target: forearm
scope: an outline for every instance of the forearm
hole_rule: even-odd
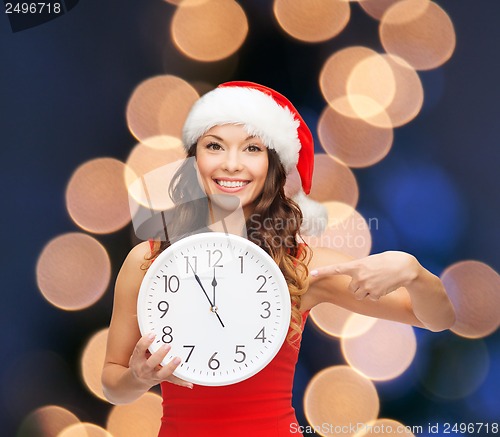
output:
[[[151,387],[140,381],[134,376],[131,369],[117,364],[108,363],[103,367],[102,383],[104,394],[107,400],[114,404],[124,404],[132,402],[137,399],[149,390]]]
[[[424,268],[415,259],[416,267],[414,276],[405,286],[411,298],[412,308],[415,315],[425,326],[428,329],[434,331],[440,331],[451,328],[455,321],[455,313],[452,305],[446,293],[446,291],[440,279]]]

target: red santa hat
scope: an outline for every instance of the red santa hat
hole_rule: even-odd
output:
[[[249,135],[258,136],[268,148],[275,150],[288,175],[296,167],[301,180],[301,190],[292,198],[301,208],[304,220],[301,232],[307,235],[319,234],[323,231],[327,221],[327,212],[323,205],[308,198],[311,188],[314,163],[314,147],[312,134],[297,110],[286,97],[272,89],[252,82],[241,81],[225,82],[201,97],[193,106],[183,127],[182,138],[186,151],[213,126],[228,124],[239,124],[244,126]]]

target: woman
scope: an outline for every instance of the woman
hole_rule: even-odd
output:
[[[397,321],[436,331],[450,328],[454,322],[454,312],[440,280],[422,267],[414,257],[403,252],[386,252],[351,261],[331,249],[311,249],[301,242],[300,235],[317,232],[325,222],[322,207],[306,197],[311,187],[314,153],[312,135],[297,111],[287,99],[272,89],[249,82],[229,82],[204,95],[193,107],[183,128],[183,141],[189,158],[174,181],[169,193],[178,207],[177,220],[165,231],[166,241],[138,244],[128,255],[117,278],[113,313],[109,331],[108,344],[102,380],[106,397],[115,404],[131,402],[161,382],[164,413],[159,436],[245,436],[274,437],[296,435],[298,428],[291,402],[293,375],[300,345],[300,335],[309,310],[321,302],[330,302],[361,314]],[[279,353],[267,367],[248,380],[225,387],[195,386],[172,375],[181,360],[176,357],[164,367],[159,366],[169,349],[168,345],[151,355],[147,349],[155,338],[147,335],[141,338],[137,324],[136,307],[138,291],[148,265],[170,242],[187,234],[217,228],[221,217],[235,216],[228,211],[227,196],[238,200],[244,221],[224,222],[234,234],[244,230],[249,239],[266,250],[278,264],[288,284],[292,303],[292,315],[289,334]],[[285,193],[286,175],[296,168],[302,184],[292,201]],[[196,202],[186,202],[194,189],[194,200],[202,190],[208,199],[203,208]]]

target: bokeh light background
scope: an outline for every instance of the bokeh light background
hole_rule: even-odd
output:
[[[326,204],[331,218],[325,235],[308,241],[312,245],[329,245],[355,258],[390,249],[412,252],[429,270],[442,277],[460,317],[452,331],[434,333],[355,315],[330,305],[314,310],[305,332],[294,388],[294,404],[301,425],[357,423],[423,425],[422,435],[444,435],[444,423],[488,423],[490,432],[467,429],[462,435],[491,435],[492,423],[500,421],[500,324],[498,167],[500,159],[498,22],[499,2],[404,0],[325,1],[257,0],[180,0],[115,3],[83,0],[69,14],[41,26],[13,34],[5,17],[0,20],[0,58],[2,217],[2,274],[0,390],[0,435],[21,437],[34,436],[155,436],[160,416],[158,391],[153,390],[131,406],[113,407],[103,399],[99,379],[112,303],[112,283],[129,248],[136,243],[128,209],[127,190],[137,178],[152,184],[152,171],[181,159],[178,135],[187,110],[196,97],[224,80],[253,80],[270,86],[289,96],[310,125],[317,139],[317,169],[312,196]],[[296,175],[291,175],[288,190],[297,189]],[[439,433],[431,433],[427,424],[439,424]]]

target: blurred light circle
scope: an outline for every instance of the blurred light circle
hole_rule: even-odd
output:
[[[320,89],[325,99],[333,108],[342,113],[346,111],[342,106],[346,104],[340,100],[346,97],[348,93],[347,88],[347,84],[350,76],[353,70],[360,62],[373,56],[380,56],[374,50],[360,46],[353,46],[338,51],[329,57],[322,67],[319,78]],[[343,114],[347,116],[352,114]],[[352,116],[356,116],[353,112]]]
[[[134,148],[128,160],[130,168],[134,170],[125,173],[126,182],[128,186],[129,200],[132,210],[135,210],[133,203],[152,210],[163,211],[174,207],[173,202],[169,194],[169,187],[177,171],[185,161],[185,158],[170,162],[168,161],[176,155],[157,151],[139,145]]]
[[[500,278],[497,272],[482,262],[469,260],[456,263],[448,267],[441,275],[441,279],[449,297],[455,309],[456,317],[456,322],[451,330],[458,335],[469,338],[478,338],[487,336],[497,330],[500,325]]]
[[[59,433],[67,427],[80,422],[76,415],[62,407],[54,405],[46,405],[33,411],[24,419],[19,428],[16,437],[58,437]]]
[[[208,62],[221,60],[228,57],[237,51],[243,43],[248,33],[248,24],[246,14],[239,4],[232,0],[208,0],[204,2],[199,2],[185,4],[181,3],[175,12],[172,20],[171,31],[173,40],[179,50],[187,56],[196,60]]]
[[[55,238],[46,245],[39,256],[36,269],[37,284],[44,298],[56,307],[66,310],[79,310],[89,307],[102,297],[110,282],[111,270],[111,264],[106,249],[94,238],[85,234],[77,233],[68,233]]]
[[[354,175],[350,169],[344,164],[326,154],[315,154],[314,159],[314,172],[312,180],[312,188],[310,194],[311,199],[321,202],[335,201],[344,203],[354,208],[357,204],[359,196],[359,189]]]
[[[424,93],[422,84],[418,74],[412,66],[403,59],[394,55],[385,54],[381,56],[391,69],[395,83],[395,94],[389,105],[384,108],[390,120],[390,126],[394,127],[398,127],[403,125],[415,118],[422,108],[424,97]]]
[[[357,118],[347,117],[327,106],[324,110],[318,122],[318,134],[322,147],[328,154],[341,161],[349,167],[364,167],[372,165],[383,159],[389,151],[393,142],[393,132],[392,128],[377,127],[361,119]]]
[[[151,392],[148,392],[132,403],[125,405],[118,405],[113,407],[109,414],[106,427],[114,436],[125,437],[157,437],[162,417],[162,398],[158,395]]]
[[[168,188],[175,172],[183,161],[186,156],[184,149],[180,140],[174,137],[166,136],[161,136],[148,139],[143,143],[139,143],[133,148],[126,161],[125,182],[129,194],[138,205],[158,210],[162,210],[172,206],[170,198],[168,195]],[[136,212],[133,207],[131,213]],[[168,165],[176,162],[178,162],[174,165]]]
[[[101,427],[97,425],[90,423],[78,423],[80,424],[75,424],[68,427],[61,432],[57,437],[116,437],[111,434]]]
[[[305,242],[312,248],[319,247],[327,247],[353,258],[361,258],[370,254],[372,240],[368,223],[356,210],[349,205],[341,202],[323,202],[328,212],[328,223],[324,232],[318,236],[302,236]]]
[[[331,107],[344,116],[356,119],[361,118],[367,123],[380,128],[389,128],[401,126],[414,118],[419,112],[423,104],[423,88],[419,77],[415,70],[403,59],[393,55],[379,54],[363,47],[351,47],[335,54],[326,62],[320,77],[322,91],[325,98]]]
[[[323,302],[311,309],[310,313],[310,317],[316,327],[328,335],[336,337],[342,337],[347,338],[359,336],[368,331],[372,325],[376,322],[375,318],[370,317],[355,313],[344,308],[327,302]],[[358,320],[354,323],[346,324],[352,318]]]
[[[370,124],[381,127],[391,127],[392,125],[391,121],[384,107],[370,96],[359,94],[348,94],[330,102],[330,106],[343,115],[349,117],[361,119]]]
[[[360,7],[368,14],[375,19],[380,20],[387,9],[395,3],[402,0],[364,0],[359,2]]]
[[[130,153],[126,161],[127,167],[127,171],[125,171],[125,178],[127,187],[137,179],[143,177],[152,171],[171,163],[184,159],[187,155],[179,139],[172,137],[157,137],[154,139],[149,139],[147,143],[140,143],[135,146]],[[155,144],[155,146],[150,145]]]
[[[376,54],[368,57],[359,62],[354,68],[347,82],[347,95],[336,99],[329,104],[343,115],[350,117],[359,117],[368,123],[381,128],[387,128],[398,127],[412,120],[421,110],[423,103],[423,88],[419,77],[415,70],[403,59],[392,55],[380,55]],[[373,75],[373,71],[386,72],[384,74]],[[380,67],[385,64],[385,68]]]
[[[344,356],[351,366],[366,377],[375,380],[389,380],[398,377],[411,365],[416,353],[416,339],[412,326],[381,319],[375,322],[364,334],[354,337],[342,338],[341,345]],[[349,332],[349,323],[360,323],[353,319],[349,319],[345,329]]]
[[[81,359],[81,369],[83,381],[90,391],[100,399],[106,400],[102,388],[101,378],[105,357],[108,329],[103,329],[92,336],[85,346]]]
[[[387,53],[396,55],[404,59],[417,70],[428,70],[438,67],[446,62],[451,56],[456,46],[456,37],[452,21],[445,11],[435,3],[428,0],[405,0],[396,3],[388,9],[381,19],[379,31],[382,44]]]
[[[452,400],[465,398],[477,390],[486,379],[490,366],[490,361],[488,349],[484,341],[467,339],[455,336],[451,337],[445,336],[432,343],[416,363],[420,381],[426,392],[436,398]]]
[[[274,14],[279,24],[283,30],[293,37],[299,40],[309,42],[321,42],[332,38],[338,34],[344,29],[348,22],[350,17],[350,7],[348,2],[340,0],[274,0]]]
[[[190,202],[196,203],[197,207],[207,201],[207,197],[199,182],[196,167],[195,156],[166,164],[147,173],[134,181],[129,187],[129,198],[131,209],[135,211],[132,223],[137,237],[142,240],[153,238],[165,238],[165,231],[178,219],[174,205],[181,203],[186,204]],[[182,166],[182,184],[190,189],[182,191],[182,198],[176,197],[175,203],[171,196],[170,186],[172,181],[177,182],[176,175]],[[228,196],[233,200],[234,208],[238,207],[234,197]]]
[[[87,162],[78,167],[71,177],[66,190],[66,207],[73,221],[81,228],[90,232],[101,234],[115,232],[128,224],[131,219],[128,204],[127,190],[123,178],[125,164],[115,158],[98,158]]]
[[[382,55],[377,53],[360,60],[353,68],[348,77],[347,82],[347,95],[357,95],[366,96],[375,101],[383,110],[388,107],[394,98],[396,91],[396,87],[395,78],[391,67]]]
[[[169,75],[162,75],[147,79],[136,87],[128,101],[126,111],[126,116],[129,129],[134,136],[140,141],[148,142],[148,139],[165,136],[181,138],[182,134],[182,127],[189,111],[199,96],[195,89],[187,82],[177,76]]]
[[[185,157],[186,153],[182,144],[182,142],[179,138],[167,135],[161,135],[153,137],[143,139],[140,144],[141,144],[153,150],[158,151],[162,151],[166,153],[170,158],[169,162],[182,157]]]
[[[335,436],[340,437],[354,435],[348,431],[352,424],[363,424],[375,420],[379,411],[379,400],[377,392],[372,382],[347,366],[334,366],[323,370],[313,377],[306,388],[304,396],[304,411],[307,419],[311,426],[315,426],[320,430],[319,434],[323,436]],[[331,428],[323,429],[323,424],[330,424]]]
[[[355,435],[355,437],[378,436],[412,437],[415,435],[411,432],[411,427],[408,427],[399,422],[392,419],[382,418],[365,424]]]

